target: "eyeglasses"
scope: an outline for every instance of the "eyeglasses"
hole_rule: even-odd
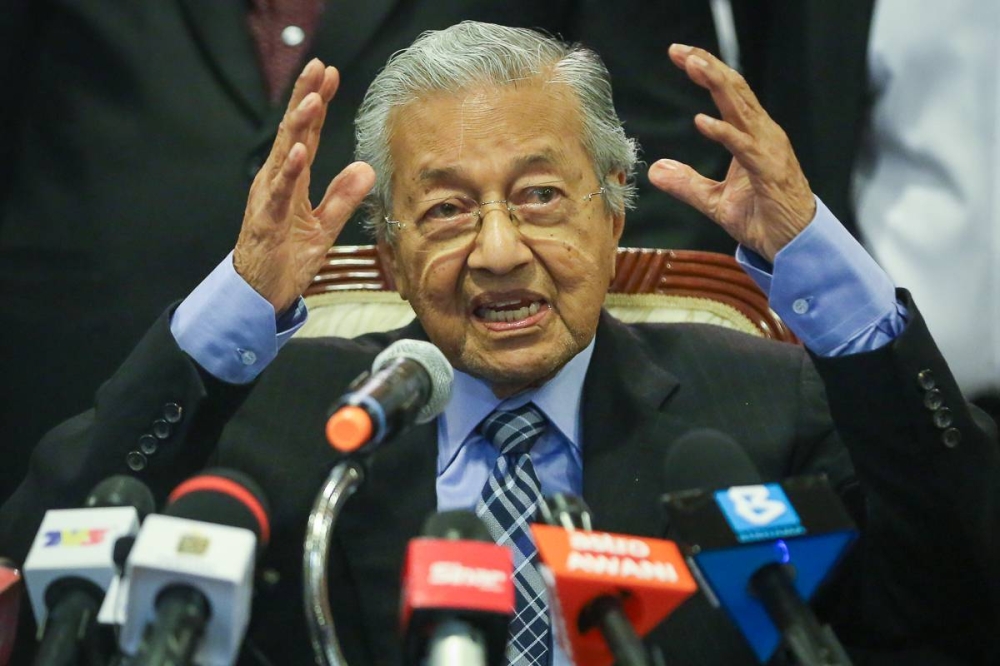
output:
[[[403,222],[384,217],[385,222],[389,227],[401,230],[412,227],[428,239],[449,238],[478,229],[484,214],[483,210],[487,205],[504,204],[512,222],[537,226],[552,226],[570,217],[574,208],[574,202],[559,186],[552,184],[543,184],[523,188],[512,194],[507,199],[481,202],[462,196],[453,196],[427,202],[431,204],[413,223]],[[582,197],[584,203],[590,202],[595,196],[604,195],[606,190],[603,187]]]

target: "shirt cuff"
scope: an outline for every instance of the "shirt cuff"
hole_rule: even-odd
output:
[[[170,324],[171,331],[180,348],[209,373],[222,381],[234,384],[245,384],[254,380],[275,357],[280,349],[306,321],[307,309],[301,297],[280,317],[276,318],[273,306],[250,286],[234,269],[231,252],[178,307],[173,314]]]
[[[810,350],[821,356],[834,356],[873,350],[892,341],[905,327],[907,311],[896,299],[894,285],[888,276],[817,197],[816,214],[808,226],[776,255],[773,267],[755,252],[742,246],[737,249],[736,258],[740,265],[768,296],[771,307]]]

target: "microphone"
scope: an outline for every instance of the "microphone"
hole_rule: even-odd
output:
[[[13,562],[5,558],[0,558],[0,666],[6,666],[9,662],[15,642],[20,608],[20,602],[23,591],[23,583],[20,571]]]
[[[508,626],[515,604],[512,577],[513,564],[510,550],[494,543],[484,523],[471,511],[456,510],[433,514],[425,523],[421,537],[409,541],[403,570],[401,601],[401,627],[404,633],[405,663],[410,665],[425,664],[429,666],[500,666],[504,665]]]
[[[137,534],[141,520],[156,507],[151,491],[134,477],[122,475],[109,478],[98,484],[87,497],[82,509],[49,510],[45,515],[25,562],[24,575],[33,611],[39,627],[41,642],[36,655],[36,664],[76,663],[83,656],[92,663],[105,663],[112,649],[105,636],[96,630],[96,617],[102,601],[117,572],[113,554],[118,540]]]
[[[557,493],[540,504],[540,515],[546,524],[532,526],[544,576],[551,593],[550,600],[556,609],[554,630],[566,654],[576,663],[605,666],[615,663],[625,666],[644,666],[652,663],[639,637],[649,632],[696,591],[696,584],[676,544],[670,541],[591,531],[590,511],[582,499]]]
[[[717,488],[734,483],[741,484],[718,490],[698,489],[667,493],[663,498],[671,523],[672,533],[676,534],[709,601],[717,607],[721,605],[742,633],[762,664],[768,661],[782,642],[798,663],[807,666],[843,666],[852,663],[829,626],[822,625],[806,603],[835,566],[858,532],[824,475],[789,478],[780,483],[764,483],[747,454],[731,437],[712,429],[698,429],[685,434],[674,443],[665,460],[667,487]]]
[[[332,447],[347,454],[374,447],[413,424],[431,421],[443,410],[450,398],[454,370],[439,349],[429,342],[405,339],[396,342],[381,352],[374,360],[371,372],[364,372],[351,383],[347,391],[330,409],[325,429],[327,440]],[[344,503],[364,481],[367,461],[350,456],[335,465],[317,495],[308,518],[303,551],[303,597],[310,640],[317,662],[340,663],[343,659],[330,607],[327,573],[331,536]]]
[[[246,476],[233,470],[211,469],[183,482],[170,495],[163,515],[149,515],[126,561],[127,616],[119,635],[119,646],[130,658],[125,662],[134,666],[199,663],[208,666],[230,665],[236,660],[249,620],[255,559],[270,540],[270,519],[266,499],[257,485]]]
[[[374,360],[371,372],[364,372],[352,382],[347,392],[332,406],[325,430],[330,445],[343,452],[353,452],[366,445],[375,445],[416,423],[426,423],[435,418],[449,402],[454,371],[441,351],[431,343],[403,338],[381,352]]]

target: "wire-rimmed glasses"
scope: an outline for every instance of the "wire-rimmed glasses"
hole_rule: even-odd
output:
[[[384,217],[385,222],[390,229],[414,228],[427,239],[450,238],[478,229],[484,214],[483,209],[487,206],[497,204],[505,207],[512,222],[542,227],[555,225],[569,217],[573,208],[573,201],[558,185],[546,183],[523,188],[509,195],[507,199],[478,202],[471,198],[458,195],[433,200],[423,213],[413,222],[404,222]],[[604,195],[606,190],[602,186],[597,190],[581,197],[583,202],[589,202],[596,196]]]

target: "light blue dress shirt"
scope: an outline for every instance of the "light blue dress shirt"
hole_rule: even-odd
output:
[[[873,350],[893,340],[905,328],[906,309],[896,300],[892,281],[817,198],[817,212],[807,228],[776,255],[773,267],[755,253],[740,246],[736,260],[768,296],[771,307],[811,351],[827,357]],[[546,496],[559,492],[582,495],[582,446],[580,406],[584,379],[593,352],[594,340],[545,384],[500,401],[484,381],[456,371],[451,402],[438,419],[437,500],[439,510],[474,508],[498,455],[495,449],[474,431],[479,422],[497,407],[514,408],[532,400],[546,415],[552,425],[532,449],[531,458]],[[234,384],[249,383],[260,373],[307,318],[302,298],[277,320],[273,308],[233,270],[231,254],[178,307],[171,320],[171,330],[180,347],[212,375]],[[552,664],[561,666],[571,663],[555,644]]]

